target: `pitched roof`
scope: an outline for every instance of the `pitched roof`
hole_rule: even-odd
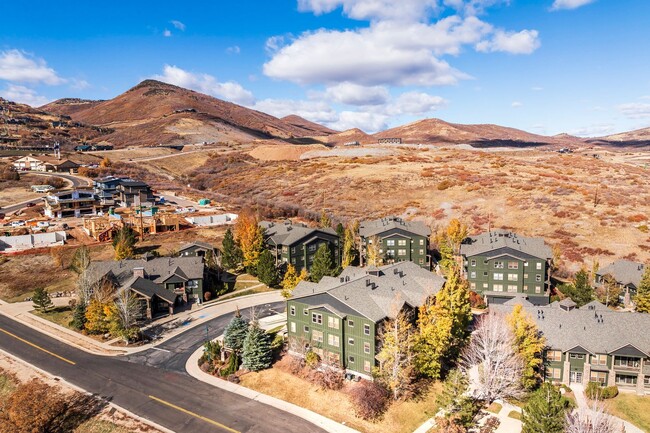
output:
[[[406,221],[401,218],[394,216],[389,216],[389,217],[373,220],[362,221],[359,226],[359,234],[365,238],[378,235],[387,231],[394,229],[400,229],[421,236],[428,236],[431,234],[431,230],[427,225],[420,221]]]
[[[143,268],[147,279],[154,281],[158,280],[163,281],[171,276],[181,270],[187,279],[202,279],[204,272],[204,265],[202,257],[184,256],[182,257],[162,257],[144,260],[142,259],[133,259],[118,261],[95,261],[90,263],[89,270],[90,274],[97,279],[107,277],[115,279],[118,284],[122,285],[132,277],[134,268]]]
[[[293,298],[315,306],[329,303],[337,311],[363,316],[377,322],[387,317],[394,317],[402,308],[406,304],[415,307],[422,305],[427,298],[437,293],[443,286],[445,279],[424,269],[412,262],[402,262],[379,267],[376,274],[369,274],[366,268],[347,267],[339,277],[324,278],[317,284],[309,282],[300,282],[293,292]]]
[[[172,292],[162,288],[154,282],[144,278],[134,276],[125,282],[120,289],[121,290],[131,289],[141,295],[149,299],[153,298],[154,295],[172,304],[176,301],[176,295]]]
[[[634,287],[639,287],[645,268],[644,264],[627,260],[619,260],[599,270],[597,274],[601,276],[610,275],[616,279],[616,281],[624,285],[634,285]]]
[[[179,248],[179,252],[196,246],[205,249],[212,250],[216,248],[212,245],[206,242],[199,241],[195,241],[190,243],[185,244]]]
[[[463,243],[460,250],[461,254],[467,257],[495,253],[502,249],[506,248],[515,252],[519,251],[523,253],[537,258],[546,259],[552,258],[552,252],[551,248],[547,246],[542,238],[523,237],[511,232],[503,230],[497,230],[474,236],[468,237]]]
[[[265,234],[267,238],[271,240],[277,245],[291,245],[308,236],[313,236],[319,233],[323,233],[334,236],[337,236],[336,231],[330,228],[310,228],[303,224],[286,221],[282,223],[278,223],[266,221],[260,222],[260,226],[265,229]]]
[[[535,322],[547,341],[547,346],[552,349],[566,351],[579,346],[592,353],[604,354],[613,352],[629,344],[646,353],[650,353],[650,332],[634,332],[634,330],[641,330],[650,329],[650,314],[630,312],[620,312],[608,309],[590,309],[586,306],[569,310],[565,310],[559,307],[559,302],[548,306],[523,307]],[[508,314],[513,307],[493,304],[489,308],[494,311]]]

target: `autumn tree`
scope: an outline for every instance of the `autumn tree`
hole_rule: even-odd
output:
[[[50,255],[55,266],[60,268],[62,271],[64,268],[65,247],[61,246],[55,246],[51,248],[50,249]]]
[[[237,269],[241,265],[242,261],[242,252],[234,238],[233,233],[230,227],[226,231],[222,244],[222,265],[224,269]]]
[[[82,274],[89,266],[91,262],[90,250],[86,245],[82,245],[82,246],[76,249],[72,257],[70,265],[71,269],[78,274]]]
[[[100,163],[101,164],[99,164],[101,168],[108,168],[112,166],[112,162],[108,157],[104,157]]]
[[[564,433],[565,423],[565,416],[569,403],[567,399],[563,397],[558,389],[550,383],[544,383],[538,390],[534,392],[522,410],[522,433]]]
[[[413,384],[416,374],[414,363],[414,355],[415,331],[411,323],[410,314],[403,310],[394,318],[385,320],[380,327],[378,332],[381,348],[376,357],[380,365],[374,369],[374,377],[390,391],[394,400],[409,396],[413,388]]]
[[[0,428],[2,432],[21,433],[62,432],[58,428],[68,407],[67,400],[64,394],[57,388],[53,388],[38,379],[33,379],[27,383],[19,385],[13,393],[9,396],[0,409]]]
[[[87,304],[85,316],[86,321],[84,325],[87,330],[91,333],[98,334],[102,334],[110,331],[110,322],[107,314],[110,310],[110,304],[102,302],[98,299],[94,298]]]
[[[320,229],[321,228],[331,228],[332,224],[332,220],[331,219],[325,210],[324,208],[321,213],[319,224]]]
[[[317,283],[321,280],[323,276],[334,276],[336,272],[336,269],[332,259],[330,249],[326,243],[321,243],[314,255],[314,257],[311,268],[310,277],[311,281]]]
[[[52,309],[54,305],[50,297],[48,292],[42,287],[37,287],[34,291],[32,298],[33,306],[36,311],[43,312],[47,312]]]
[[[307,272],[305,268],[301,270],[300,274],[297,273],[295,267],[289,263],[283,279],[280,284],[282,288],[281,294],[285,299],[289,299],[293,291],[300,281],[306,281],[309,277]]]
[[[343,243],[342,254],[342,261],[341,265],[343,269],[351,265],[355,260],[358,255],[358,252],[356,246],[356,232],[358,229],[358,224],[359,223],[355,222],[344,229],[344,234],[341,240],[339,241]]]
[[[463,351],[462,358],[466,369],[476,372],[475,388],[476,394],[479,399],[484,400],[489,404],[496,399],[519,397],[523,394],[521,379],[524,366],[521,358],[516,351],[515,338],[504,317],[493,312],[484,314],[478,318],[475,328],[471,335],[469,343]]]
[[[546,343],[544,338],[533,320],[520,305],[516,305],[506,319],[514,336],[515,344],[517,352],[525,364],[522,374],[522,384],[526,389],[531,390],[535,388],[542,380],[543,361],[542,356]]]
[[[439,378],[444,368],[451,366],[456,360],[467,340],[468,334],[467,329],[472,317],[467,282],[461,279],[459,267],[455,266],[450,269],[448,278],[444,286],[434,297],[430,297],[419,309],[418,328],[415,347],[416,355],[415,361],[419,372],[431,378]]]
[[[116,261],[132,258],[134,254],[134,248],[137,241],[136,232],[130,227],[125,225],[116,232],[113,238],[112,244],[114,248],[114,257]]]
[[[122,338],[127,344],[138,335],[139,329],[136,325],[136,321],[142,313],[142,307],[137,297],[130,290],[122,290],[117,293],[115,301],[109,305],[105,310],[110,332],[113,336]]]
[[[644,272],[638,288],[637,289],[637,293],[634,299],[636,306],[636,311],[639,312],[650,313],[650,264],[646,264]]]
[[[278,283],[278,272],[273,255],[268,249],[264,249],[260,255],[256,269],[256,274],[260,282],[270,287],[275,287]]]
[[[439,264],[444,272],[449,270],[456,264],[455,257],[459,255],[462,242],[468,235],[470,228],[459,220],[454,218],[449,223],[446,228],[438,230],[435,240],[441,258]]]
[[[596,295],[599,301],[607,306],[616,306],[619,302],[619,298],[622,292],[622,290],[618,284],[613,276],[607,274],[603,276],[602,284],[598,287],[596,291]]]
[[[367,240],[366,245],[366,266],[380,266],[383,264],[383,260],[381,252],[381,239],[377,236],[372,236]]]
[[[563,294],[569,297],[580,307],[592,301],[594,297],[594,292],[590,282],[589,274],[583,266],[574,276],[573,282],[569,284],[563,284],[560,288]]]
[[[242,254],[242,263],[248,273],[255,274],[260,255],[264,249],[264,230],[259,224],[258,219],[251,212],[243,212],[237,219],[235,227],[235,238]]]

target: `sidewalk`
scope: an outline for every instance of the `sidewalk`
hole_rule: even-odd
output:
[[[283,300],[279,291],[273,291],[234,298],[203,305],[197,309],[184,312],[152,322],[147,328],[179,320],[183,322],[187,321],[187,325],[179,326],[175,329],[164,334],[162,338],[154,342],[134,347],[115,347],[106,342],[99,341],[30,313],[33,309],[32,302],[8,303],[0,304],[0,313],[26,326],[79,349],[96,355],[111,356],[133,354],[150,349],[184,332],[222,315],[234,312],[238,309],[242,310],[264,304],[279,302]],[[53,303],[57,306],[67,305],[70,298],[52,298]]]
[[[584,389],[583,385],[574,383],[574,384],[569,385],[575,396],[578,408],[582,408],[584,407],[588,409],[589,401],[586,397],[584,393]],[[611,418],[614,420],[614,424],[618,427],[623,426],[625,433],[645,433],[641,429],[627,421],[621,419],[610,414]]]
[[[331,433],[359,433],[358,431],[330,419],[317,413],[277,398],[266,395],[242,386],[216,377],[206,373],[201,370],[198,365],[198,361],[203,352],[202,346],[191,355],[186,364],[186,370],[189,375],[199,380],[229,392],[260,402],[302,418]]]

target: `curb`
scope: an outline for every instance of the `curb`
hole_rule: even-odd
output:
[[[39,368],[28,362],[10,353],[0,349],[0,354],[12,359],[42,374],[66,385],[76,391],[92,396],[93,394],[69,382],[64,379]],[[164,433],[175,433],[175,432],[148,419],[135,414],[128,410],[112,402],[107,402],[108,406],[121,412],[136,420],[148,425]]]
[[[201,347],[192,354],[186,363],[186,370],[188,374],[196,379],[229,392],[254,400],[299,417],[331,433],[360,433],[360,432],[312,411],[280,399],[263,394],[240,385],[217,378],[200,370],[198,366],[198,361],[201,356],[203,348]]]

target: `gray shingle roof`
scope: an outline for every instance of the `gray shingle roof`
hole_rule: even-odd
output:
[[[413,233],[420,236],[428,236],[431,234],[431,230],[427,225],[420,221],[404,221],[403,219],[393,216],[388,217],[375,220],[362,221],[359,226],[359,234],[365,238],[378,235],[392,229],[401,229],[405,231]]]
[[[149,299],[151,299],[154,295],[172,304],[175,302],[176,296],[177,295],[172,292],[162,288],[155,283],[144,278],[134,276],[123,284],[120,290],[132,289],[134,291]]]
[[[629,285],[631,284],[638,288],[644,272],[645,268],[644,264],[625,260],[619,260],[601,269],[596,274],[602,276],[609,274],[616,279],[616,281],[624,285]]]
[[[542,238],[536,238],[524,237],[508,231],[501,230],[497,230],[474,236],[468,237],[461,246],[461,254],[467,257],[481,255],[505,248],[516,251],[520,251],[528,255],[546,260],[552,258],[552,252],[551,248],[547,246]]]
[[[291,245],[308,236],[313,236],[319,233],[325,233],[329,235],[337,236],[336,231],[330,228],[310,228],[303,224],[296,223],[292,223],[289,221],[278,223],[267,221],[260,222],[260,226],[265,229],[266,236],[272,240],[277,245]]]
[[[548,348],[565,351],[580,346],[592,353],[604,354],[609,353],[629,344],[634,346],[646,353],[650,353],[650,333],[644,331],[650,328],[650,314],[629,312],[619,312],[607,309],[590,309],[586,306],[567,311],[559,307],[559,302],[548,306],[523,307],[524,309],[536,323],[538,327],[545,336]],[[497,312],[508,313],[512,310],[511,306],[492,304],[489,309]]]
[[[196,241],[182,245],[179,249],[179,253],[185,250],[196,246],[197,247],[209,250],[211,250],[215,249],[214,245],[212,245],[206,242],[200,241]]]
[[[202,279],[204,272],[204,266],[202,257],[161,257],[146,260],[142,259],[133,259],[118,261],[98,261],[92,262],[88,268],[91,276],[98,280],[105,277],[114,278],[118,284],[122,285],[133,276],[133,269],[143,267],[146,278],[151,280],[166,279],[175,272],[177,268],[181,270],[188,279]]]
[[[444,283],[444,278],[430,272],[411,262],[402,262],[380,267],[370,274],[367,268],[347,267],[339,277],[333,278],[324,278],[320,283],[300,282],[293,292],[293,298],[312,305],[321,305],[328,296],[360,315],[377,322],[387,317],[394,317],[405,304],[415,307],[422,305],[427,298],[437,293],[442,287]],[[339,306],[332,306],[338,311],[345,311]]]

